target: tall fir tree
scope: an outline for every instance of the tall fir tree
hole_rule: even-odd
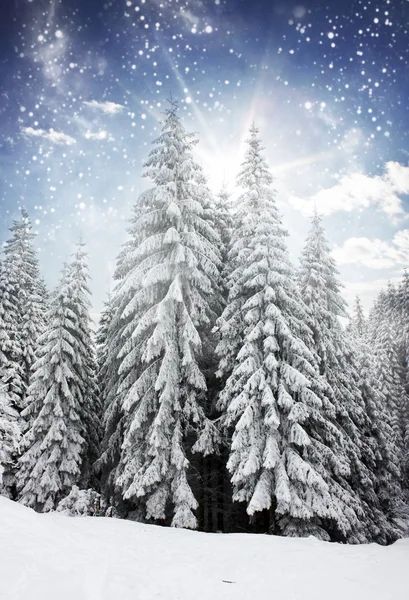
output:
[[[115,305],[113,296],[106,303],[102,312],[97,335],[98,380],[103,416],[102,424],[103,434],[98,458],[95,463],[94,467],[100,478],[101,491],[110,505],[114,505],[122,514],[125,509],[121,510],[122,498],[116,487],[117,469],[119,463],[123,438],[124,413],[122,408],[121,397],[118,392],[120,381],[119,369],[120,363],[118,356],[122,343],[121,336],[123,328],[120,317],[121,313]],[[130,301],[133,291],[132,286],[129,292],[128,301]]]
[[[194,512],[198,504],[193,494],[188,474],[191,452],[212,453],[218,433],[205,414],[206,380],[201,363],[211,345],[210,336],[220,301],[219,280],[220,254],[218,248],[220,241],[212,226],[213,214],[210,194],[201,171],[192,154],[196,139],[185,131],[178,117],[176,103],[172,102],[166,111],[162,131],[147,161],[145,176],[151,177],[154,187],[139,198],[130,232],[133,237],[121,254],[116,275],[118,282],[114,302],[117,313],[113,335],[114,359],[119,358],[119,382],[114,382],[112,388],[121,401],[123,420],[119,417],[117,427],[125,427],[120,461],[117,470],[117,486],[125,500],[133,504],[143,518],[157,520],[170,519],[172,526],[194,528],[198,525]]]
[[[0,374],[1,379],[6,385],[14,406],[20,411],[24,408],[26,391],[29,384],[31,371],[36,355],[38,339],[44,328],[44,317],[47,300],[47,292],[43,281],[40,276],[38,260],[33,243],[35,237],[27,212],[23,209],[21,213],[21,219],[14,222],[10,230],[12,234],[11,238],[6,242],[4,249],[4,259],[0,276],[0,334],[6,361]]]
[[[314,429],[315,415],[321,411],[322,401],[314,391],[320,387],[315,358],[305,341],[312,343],[306,321],[307,315],[298,290],[294,270],[290,262],[285,240],[286,235],[276,204],[273,180],[264,158],[257,128],[253,124],[245,157],[237,181],[243,192],[237,202],[236,220],[228,257],[230,268],[228,280],[229,294],[227,305],[219,321],[221,339],[217,349],[220,359],[219,376],[226,378],[226,384],[220,395],[219,405],[223,413],[224,425],[233,430],[228,466],[233,486],[234,500],[246,503],[248,515],[252,518],[268,510],[270,515],[270,529],[285,535],[316,535],[323,539],[330,539],[325,527],[325,520],[342,521],[343,517],[333,497],[321,465],[322,444],[317,440]]]
[[[80,417],[83,428],[83,435],[86,444],[82,466],[82,473],[80,481],[82,487],[97,486],[93,465],[99,456],[102,433],[102,404],[99,392],[97,360],[94,335],[92,329],[90,313],[91,305],[91,293],[88,283],[90,278],[88,270],[87,257],[84,244],[80,241],[70,271],[70,277],[72,281],[72,295],[77,316],[77,326],[81,343],[77,357],[82,367],[80,375],[81,379],[81,389],[83,396],[83,400]]]
[[[339,465],[344,465],[344,469],[336,468],[333,460],[332,479],[335,483],[334,493],[354,512],[348,514],[352,517],[346,541],[379,541],[386,542],[393,533],[393,526],[389,524],[382,511],[380,500],[376,494],[377,458],[379,449],[373,436],[371,416],[376,417],[372,407],[375,400],[371,395],[369,374],[363,377],[367,365],[359,366],[356,349],[338,319],[346,316],[345,302],[340,292],[341,287],[334,259],[332,258],[320,217],[315,213],[312,219],[312,224],[301,258],[300,282],[302,297],[308,309],[308,323],[313,333],[314,346],[319,358],[320,372],[326,382],[324,410],[331,427],[324,427],[321,431],[322,438],[335,454]],[[364,328],[363,316],[358,303],[358,310],[353,323],[359,328]]]
[[[22,415],[32,424],[23,439],[23,453],[19,460],[17,479],[20,502],[37,510],[46,512],[54,509],[58,503],[80,479],[87,462],[88,451],[92,453],[95,423],[98,419],[98,412],[95,408],[95,389],[91,350],[92,344],[89,327],[89,295],[84,249],[80,245],[71,264],[65,267],[61,280],[46,316],[46,328],[39,341],[38,358],[34,365],[32,382],[28,391],[27,406]]]
[[[382,368],[371,344],[370,330],[364,315],[362,305],[357,296],[352,316],[349,331],[355,350],[359,372],[359,388],[365,403],[366,411],[371,426],[365,433],[369,438],[372,448],[374,460],[372,468],[375,474],[375,489],[382,513],[382,518],[377,517],[381,533],[377,540],[387,543],[399,537],[400,533],[399,517],[402,512],[403,500],[402,493],[400,448],[396,444],[395,435],[382,383]]]

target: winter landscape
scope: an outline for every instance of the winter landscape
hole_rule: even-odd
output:
[[[74,0],[15,1],[0,10],[6,28],[1,41],[4,87],[0,108],[5,130],[0,147],[0,217],[0,599],[84,599],[299,598],[403,599],[408,597],[409,517],[409,216],[408,109],[403,73],[408,64],[409,4],[401,1],[321,3],[314,0],[292,6],[273,1],[264,20],[259,13],[266,3],[219,0],[81,2]]]
[[[30,597],[34,600],[53,600],[57,597],[62,600],[151,600],[155,599],[206,600],[210,597],[224,600],[247,600],[252,597],[269,600],[273,595],[283,600],[299,599],[316,600],[355,598],[365,600],[406,600],[408,584],[407,572],[408,540],[401,540],[386,548],[375,544],[348,546],[319,541],[313,538],[300,539],[244,534],[221,535],[160,527],[115,519],[71,518],[52,513],[38,514],[0,496],[0,523],[2,535],[0,547],[2,598],[17,599]]]

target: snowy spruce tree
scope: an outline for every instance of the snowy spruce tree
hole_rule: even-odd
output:
[[[123,420],[119,419],[112,441],[114,448],[118,426],[125,428],[116,484],[124,499],[135,506],[141,518],[157,520],[169,519],[175,527],[195,528],[198,524],[194,512],[198,505],[189,481],[190,455],[192,451],[208,454],[213,451],[218,432],[205,415],[203,405],[206,393],[206,381],[201,362],[206,351],[219,304],[220,241],[212,226],[211,197],[202,172],[192,155],[196,139],[185,131],[179,120],[176,103],[171,102],[165,114],[162,132],[148,158],[145,175],[153,181],[153,188],[139,197],[130,229],[131,239],[120,256],[116,277],[118,281],[114,299],[116,319],[112,341],[115,359],[120,358],[119,381],[111,386],[116,396],[114,403],[120,398]]]
[[[219,235],[222,242],[221,251],[222,264],[226,266],[228,249],[229,249],[231,235],[233,227],[233,219],[231,198],[227,188],[227,184],[224,182],[218,194],[215,195],[214,205],[216,218],[215,223],[216,230]]]
[[[21,400],[24,394],[24,376],[22,366],[22,352],[18,335],[17,320],[17,312],[14,306],[15,302],[13,297],[10,293],[10,287],[6,273],[4,263],[0,263],[0,385],[5,385],[5,391],[12,402],[14,407],[20,406],[22,402]]]
[[[405,478],[404,486],[409,491],[409,275],[406,269],[397,290],[393,307],[389,306],[389,310],[393,309],[394,314],[395,330],[397,337],[399,349],[399,357],[401,368],[401,378],[403,385],[403,392],[400,403],[400,410],[401,430],[403,441],[403,466]]]
[[[313,389],[319,388],[318,373],[314,356],[305,341],[312,343],[306,323],[307,315],[298,291],[294,270],[290,262],[285,239],[286,235],[276,204],[273,180],[263,156],[257,128],[253,125],[237,183],[244,190],[237,202],[236,220],[228,257],[230,268],[228,282],[230,290],[227,305],[218,323],[221,339],[217,349],[220,357],[219,376],[226,377],[226,384],[220,395],[219,406],[223,414],[224,425],[232,430],[232,440],[228,466],[233,486],[233,500],[246,503],[250,518],[268,510],[270,515],[270,529],[285,535],[316,535],[323,539],[330,539],[325,527],[326,520],[343,521],[321,467],[321,444],[317,441],[314,430],[314,415],[321,410],[322,402]]]
[[[94,465],[96,471],[100,478],[101,491],[110,504],[114,504],[119,508],[122,498],[116,487],[117,472],[123,439],[124,412],[122,408],[121,397],[118,391],[121,380],[119,373],[120,360],[118,358],[122,343],[122,334],[125,327],[120,318],[120,312],[114,303],[114,297],[110,297],[106,303],[102,312],[96,339],[97,346],[98,382],[102,407],[102,428],[103,432],[99,455]],[[128,292],[128,301],[130,301],[133,291],[132,286]],[[121,259],[119,256],[117,274]]]
[[[78,486],[74,485],[67,496],[59,502],[56,511],[64,514],[68,516],[72,516],[76,517],[81,516],[104,516],[108,507],[107,506],[104,498],[92,488],[88,489],[80,489]]]
[[[25,404],[26,391],[29,384],[31,370],[35,360],[38,339],[43,330],[44,324],[44,316],[47,300],[47,294],[44,283],[40,277],[38,260],[33,244],[35,235],[32,231],[32,226],[27,213],[23,208],[21,212],[21,219],[14,222],[10,230],[12,234],[10,239],[6,243],[4,249],[4,259],[0,274],[0,339],[6,360],[0,367],[0,378],[6,385],[14,406],[21,412]]]
[[[385,397],[389,418],[394,431],[396,444],[400,449],[400,458],[402,459],[403,442],[402,421],[402,404],[405,394],[404,370],[399,356],[400,344],[403,340],[402,334],[397,332],[401,329],[396,322],[395,306],[396,292],[390,285],[387,291],[381,290],[370,314],[370,342],[374,351],[377,363],[379,384]]]
[[[387,542],[393,534],[393,527],[389,525],[382,511],[380,500],[376,494],[378,461],[380,449],[374,436],[372,418],[377,419],[375,405],[379,405],[379,398],[370,392],[373,380],[362,349],[360,365],[357,349],[341,325],[339,317],[346,316],[345,302],[340,292],[341,285],[338,280],[335,262],[331,255],[320,217],[315,212],[302,256],[299,277],[302,296],[308,310],[308,323],[313,335],[314,347],[319,359],[319,369],[324,381],[324,393],[323,412],[327,422],[319,431],[320,439],[331,451],[332,455],[326,451],[323,458],[331,475],[330,485],[339,501],[345,507],[344,513],[350,523],[344,534],[346,542],[376,541]],[[358,311],[354,316],[354,324],[359,330],[364,328],[363,315],[358,304]]]
[[[0,388],[0,495],[4,495],[11,498],[13,494],[15,464],[18,453],[21,435],[18,414],[12,407],[12,403],[4,384]]]
[[[371,341],[368,324],[365,318],[359,297],[357,297],[355,303],[349,329],[356,356],[359,373],[359,388],[363,397],[370,426],[369,430],[365,432],[371,443],[373,460],[372,470],[375,474],[375,490],[382,512],[382,516],[378,515],[378,525],[381,531],[378,541],[389,542],[400,536],[399,516],[402,511],[403,503],[401,480],[401,461],[400,450],[396,443],[394,429],[382,383],[382,366],[378,363],[379,358],[374,351]]]
[[[34,364],[32,382],[28,390],[27,406],[22,415],[32,424],[23,439],[23,453],[19,461],[17,479],[20,502],[37,510],[46,512],[54,509],[58,503],[80,479],[87,465],[88,452],[92,454],[96,434],[94,430],[98,421],[98,414],[95,403],[95,389],[92,353],[92,343],[89,326],[89,295],[84,249],[80,245],[71,264],[64,268],[61,281],[55,293],[46,316],[46,328],[39,340],[38,358]]]
[[[355,299],[353,310],[349,324],[349,329],[353,338],[357,338],[361,340],[367,340],[368,332],[368,325],[367,320],[365,317],[360,297],[357,295]]]
[[[82,472],[80,482],[83,487],[96,484],[93,469],[93,465],[99,456],[102,433],[102,405],[99,392],[97,360],[94,337],[92,332],[90,312],[91,306],[90,298],[91,294],[88,284],[90,278],[88,270],[87,257],[83,243],[80,243],[70,269],[72,296],[77,318],[78,335],[81,342],[78,349],[77,359],[82,368],[80,373],[81,387],[83,398],[80,417],[83,428],[83,435],[86,445],[83,457]]]

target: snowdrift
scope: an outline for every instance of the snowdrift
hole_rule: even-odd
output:
[[[209,534],[165,528],[106,518],[71,518],[55,513],[42,515],[0,496],[0,599],[6,600],[268,600],[407,600],[409,596],[409,539],[402,540],[387,548],[375,545],[349,546],[326,543],[313,539],[295,539],[245,534]]]

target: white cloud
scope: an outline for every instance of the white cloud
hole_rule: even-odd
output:
[[[25,135],[29,137],[36,137],[44,139],[54,144],[59,145],[71,145],[76,143],[75,139],[69,135],[62,132],[58,132],[52,129],[48,131],[41,129],[35,129],[31,127],[25,127],[21,129]]]
[[[390,243],[376,238],[372,239],[365,237],[353,237],[346,240],[343,245],[334,249],[333,254],[336,261],[340,264],[352,264],[357,263],[369,268],[378,269],[388,269],[396,267],[405,266],[409,264],[409,229],[404,229],[395,234]]]
[[[321,191],[309,198],[290,197],[289,201],[291,205],[305,215],[311,215],[315,206],[320,214],[328,215],[338,211],[349,212],[375,207],[385,213],[394,222],[405,213],[402,200],[399,195],[409,193],[409,167],[403,166],[396,162],[387,162],[383,176],[369,176],[362,173],[353,173],[342,177],[337,185]]]
[[[112,102],[107,101],[103,102],[96,101],[95,99],[91,101],[85,101],[84,104],[90,107],[101,111],[106,114],[110,114],[112,115],[121,112],[124,108],[122,105]]]
[[[368,281],[364,280],[355,282],[345,281],[343,291],[344,295],[349,298],[355,298],[356,295],[377,294],[383,289],[387,287],[389,282],[396,285],[402,280],[402,275],[386,278],[382,278],[374,280]]]

